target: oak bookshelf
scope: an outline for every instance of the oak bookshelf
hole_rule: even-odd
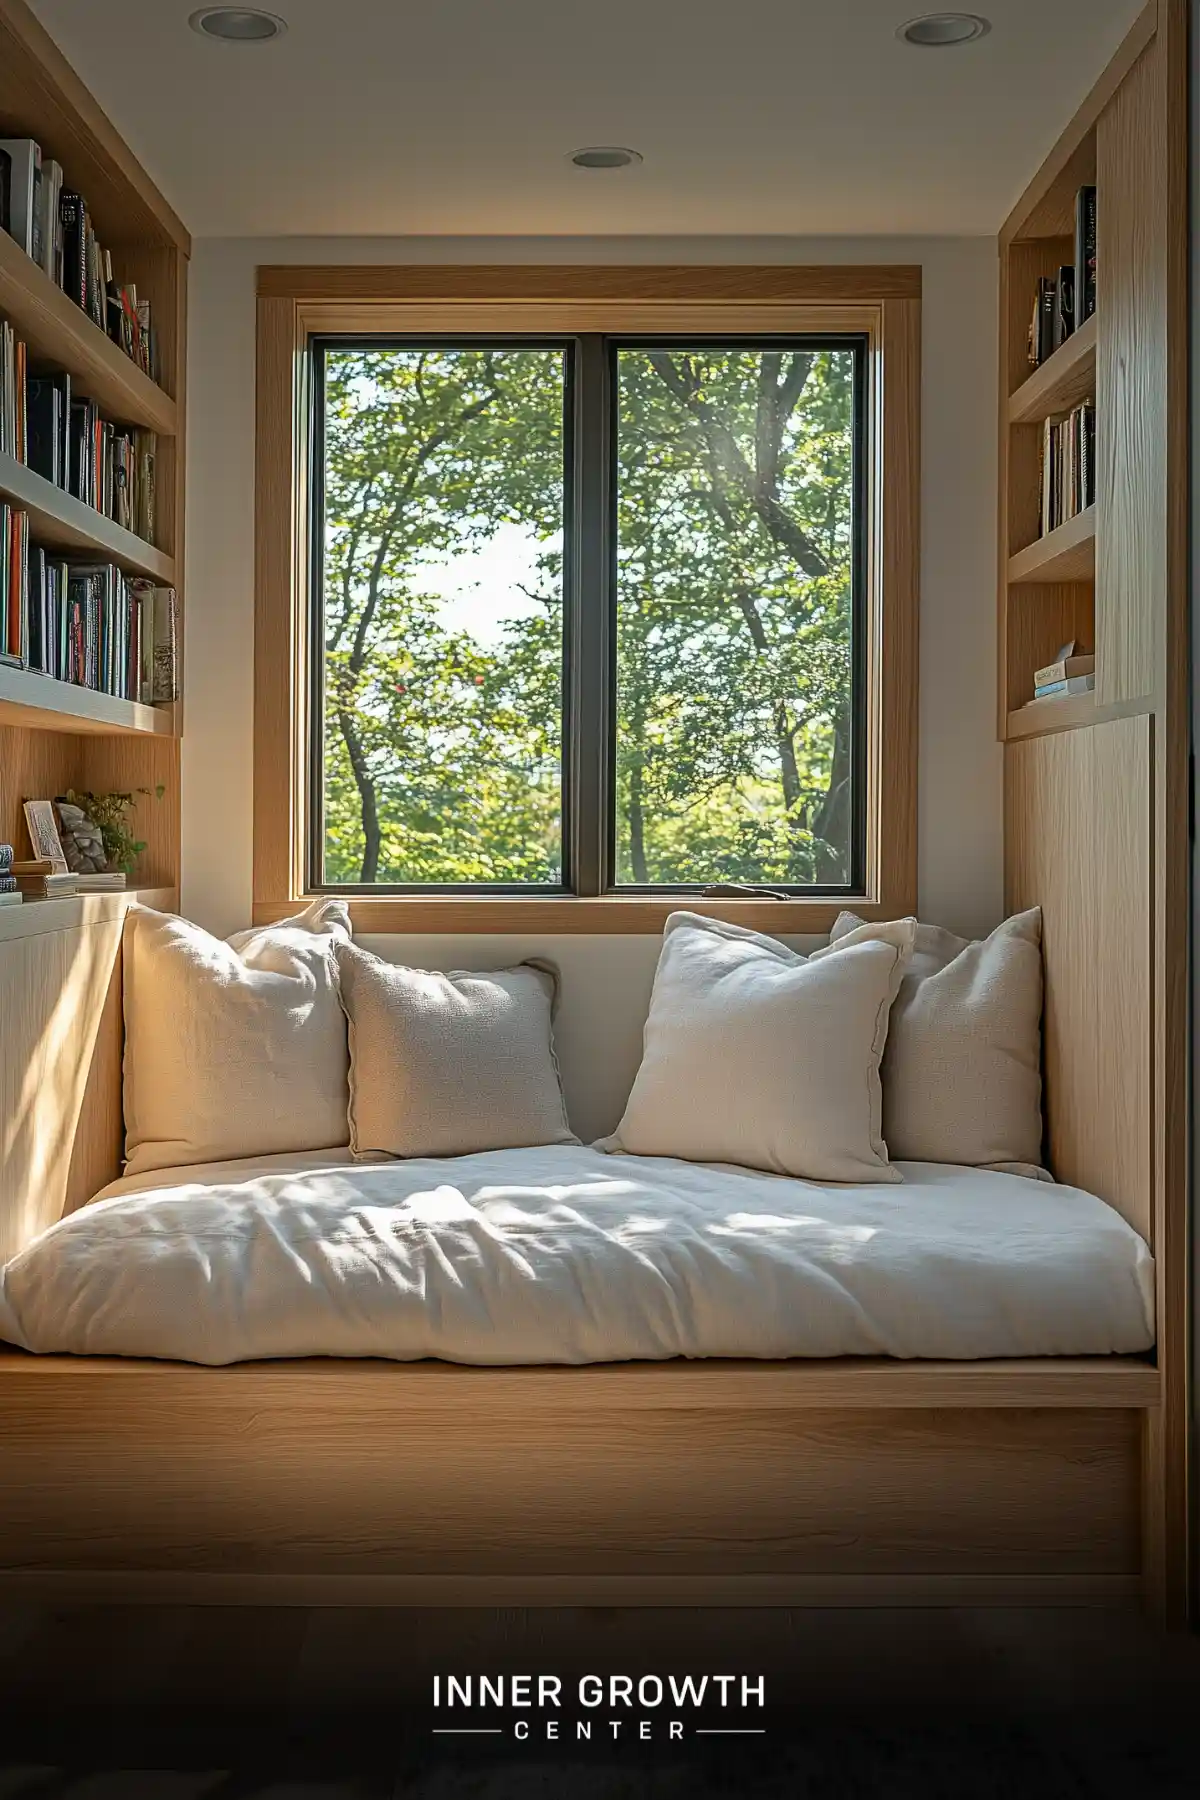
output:
[[[1142,1219],[1155,1262],[1156,1356],[1163,1394],[1142,1439],[1143,1550],[1147,1597],[1178,1618],[1186,1601],[1188,1357],[1187,1103],[1189,962],[1188,470],[1188,0],[1147,0],[1119,49],[1014,208],[999,235],[999,352],[998,735],[1004,742],[1005,902],[1010,911],[1041,907],[1044,978],[1043,1067],[1048,1165],[1055,1175]],[[1074,196],[1089,184],[1097,189],[1096,309],[1092,317],[1031,373],[1026,340],[1039,278],[1074,260]],[[1088,510],[1041,538],[1039,454],[1045,423],[1093,396],[1096,416],[1096,497]],[[1095,656],[1095,692],[1034,701],[1034,675],[1069,638]]]
[[[177,590],[182,641],[186,289],[190,240],[185,228],[23,0],[0,0],[0,136],[33,137],[63,167],[66,183],[84,196],[101,242],[111,251],[116,279],[134,284],[151,305],[158,348],[158,380],[151,380],[7,234],[0,230],[0,313],[27,347],[30,369],[66,370],[75,393],[94,401],[104,419],[157,433],[157,544],[150,544],[7,455],[0,454],[0,496],[29,515],[32,540],[50,550],[87,554]],[[179,880],[179,753],[183,705],[149,707],[0,663],[0,839],[28,852],[21,802],[76,788],[143,790],[133,827],[147,845],[134,879],[145,890],[172,894]]]
[[[49,549],[94,552],[96,556],[116,563],[129,573],[148,575],[164,586],[176,584],[176,560],[8,455],[0,451],[0,498],[7,499],[29,515],[31,531],[36,542]]]

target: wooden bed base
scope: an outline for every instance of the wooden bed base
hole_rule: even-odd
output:
[[[1180,1485],[1167,1447],[1170,1398],[1164,1369],[1125,1359],[957,1363],[680,1363],[513,1370],[319,1359],[210,1368],[163,1362],[0,1353],[0,1593],[65,1602],[93,1600],[502,1605],[1100,1602],[1148,1597],[1156,1609],[1182,1610],[1183,1588],[1176,1574]],[[0,928],[0,997],[7,997],[0,1124],[0,1257],[9,1255],[115,1174],[121,1137],[120,907],[111,897],[88,897],[76,917],[27,906]]]
[[[1155,1592],[1143,1549],[1142,1442],[1160,1390],[1152,1365],[1123,1358],[990,1363],[727,1363],[499,1369],[324,1360],[247,1364],[218,1369],[144,1361],[0,1355],[2,1593],[48,1599],[361,1605],[692,1605],[1114,1603]]]

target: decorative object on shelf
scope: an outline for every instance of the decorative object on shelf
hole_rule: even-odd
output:
[[[58,831],[53,802],[48,800],[26,800],[22,805],[35,859],[49,861],[53,874],[68,874],[69,868]]]
[[[138,856],[146,847],[145,841],[134,838],[127,815],[137,806],[139,796],[147,796],[152,793],[161,800],[165,788],[160,784],[154,789],[140,787],[132,791],[101,794],[70,789],[57,803],[61,815],[64,804],[79,812],[100,835],[105,859],[99,869],[110,872],[132,873]]]
[[[68,866],[73,873],[80,874],[100,873],[106,870],[108,861],[101,830],[74,801],[61,797],[56,803],[61,837]]]

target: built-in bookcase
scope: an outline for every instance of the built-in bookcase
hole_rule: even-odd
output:
[[[1093,125],[1001,250],[1001,397],[1002,401],[1001,640],[1000,691],[1001,736],[1019,736],[1087,718],[1095,708],[1090,695],[1040,702],[1030,713],[1022,710],[1033,697],[1035,671],[1050,661],[1060,644],[1075,638],[1081,650],[1094,651],[1097,504],[1043,535],[1041,531],[1041,451],[1044,425],[1097,393],[1097,346],[1105,329],[1099,279],[1097,309],[1049,358],[1031,372],[1027,354],[1029,325],[1039,282],[1076,258],[1073,231],[1075,196],[1080,186],[1096,184],[1098,221],[1106,200],[1096,181],[1097,128]]]
[[[1162,1406],[1148,1416],[1143,1447],[1146,1569],[1163,1600],[1183,1593],[1182,1545],[1186,1542],[1188,909],[1189,823],[1188,763],[1187,416],[1188,406],[1187,163],[1188,0],[1149,0],[1118,52],[1015,207],[1000,235],[998,734],[1004,742],[1006,900],[1010,911],[1040,906],[1045,984],[1043,1051],[1047,1163],[1059,1179],[1096,1193],[1133,1218],[1153,1249]],[[1096,187],[1096,313],[1035,370],[1028,368],[1027,337],[1038,279],[1073,261],[1075,195]],[[1039,452],[1044,424],[1090,396],[1096,408],[1095,504],[1046,536],[1040,536]],[[1032,702],[1034,675],[1068,638],[1095,655],[1095,692]]]
[[[182,645],[184,422],[188,234],[23,0],[0,0],[0,137],[32,137],[63,169],[67,184],[85,196],[100,241],[111,249],[115,276],[150,301],[158,348],[157,380],[151,380],[9,236],[0,230],[0,314],[27,346],[31,368],[68,371],[73,393],[94,401],[104,418],[120,425],[146,428],[157,435],[157,521],[153,546],[6,455],[0,454],[0,497],[29,514],[32,537],[48,549],[93,556],[177,590]],[[184,706],[145,706],[0,663],[0,840],[25,846],[22,801],[74,788],[150,790],[139,803],[136,830],[147,846],[134,879],[138,885],[170,893],[179,880],[179,746]]]
[[[1141,560],[1153,536],[1166,532],[1166,433],[1152,428],[1165,417],[1166,193],[1163,71],[1154,48],[1156,8],[1150,5],[1122,54],[1130,60],[1119,82],[1100,84],[1005,224],[1000,243],[1000,559],[999,736],[1012,739],[1089,724],[1113,707],[1148,701],[1154,690],[1151,620],[1162,603],[1163,559],[1151,571]],[[1085,184],[1097,189],[1097,300],[1095,313],[1037,368],[1030,371],[1026,347],[1038,280],[1075,261],[1074,197]],[[1045,536],[1040,533],[1041,449],[1044,421],[1060,418],[1086,398],[1096,406],[1096,503]],[[1068,638],[1096,656],[1096,693],[1041,702],[1031,709],[1034,674]]]

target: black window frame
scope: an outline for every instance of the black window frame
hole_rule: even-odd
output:
[[[642,886],[616,882],[616,718],[618,571],[616,454],[619,395],[617,360],[622,349],[677,348],[746,350],[791,348],[850,350],[854,353],[853,409],[851,595],[851,857],[845,884],[768,884],[771,892],[799,901],[857,897],[866,891],[869,807],[867,656],[869,516],[869,334],[860,331],[699,333],[695,332],[459,333],[318,333],[308,337],[307,504],[308,607],[306,753],[308,791],[305,869],[307,892],[355,897],[657,898],[757,890],[752,884],[683,883]],[[324,440],[325,354],[330,350],[424,349],[555,349],[564,359],[564,424],[561,802],[561,881],[557,883],[335,883],[324,880]]]

